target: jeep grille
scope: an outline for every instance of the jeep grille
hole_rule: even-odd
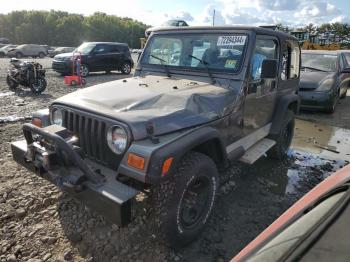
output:
[[[71,111],[64,109],[63,112],[63,126],[75,134],[79,139],[79,145],[83,150],[86,156],[104,164],[106,164],[106,158],[105,156],[107,144],[106,139],[106,124],[105,122],[90,116],[80,114],[76,112]]]

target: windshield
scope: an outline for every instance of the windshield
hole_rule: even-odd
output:
[[[92,51],[95,46],[95,44],[89,43],[84,43],[78,47],[75,51],[76,52],[78,52],[84,55],[90,54],[89,53]]]
[[[240,34],[189,34],[176,34],[163,36],[159,35],[153,36],[145,49],[141,64],[146,65],[152,65],[162,67],[167,66],[171,69],[186,69],[206,71],[206,70],[230,73],[234,73],[238,72],[241,66],[246,44],[247,46],[247,36]]]
[[[302,54],[302,67],[306,67],[311,69],[314,68],[314,69],[323,71],[332,72],[336,71],[336,63],[337,57],[336,55],[328,54],[312,54],[308,53],[306,54]]]

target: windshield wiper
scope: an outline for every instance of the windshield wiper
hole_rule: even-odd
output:
[[[154,58],[160,61],[162,66],[163,66],[165,70],[168,77],[171,77],[171,75],[168,68],[166,64],[163,63],[166,62],[164,59],[158,57],[151,54],[150,56],[153,58]]]
[[[301,66],[301,69],[307,69],[323,72],[328,72],[328,71],[317,68],[306,66]]]
[[[192,55],[190,55],[188,56],[198,61],[205,66],[206,69],[209,76],[212,81],[213,85],[214,83],[215,85],[216,81],[213,76],[208,66],[210,64],[197,57]]]

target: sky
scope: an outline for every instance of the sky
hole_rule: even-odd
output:
[[[88,15],[98,11],[119,16],[132,18],[153,26],[157,26],[170,19],[183,19],[191,25],[208,25],[212,23],[213,13],[215,9],[215,25],[249,24],[254,25],[270,25],[281,23],[286,26],[295,27],[303,26],[309,23],[313,23],[317,25],[330,22],[345,22],[350,23],[350,15],[349,0],[210,0],[175,0],[170,1],[166,0],[121,0],[101,0],[95,1],[81,0],[0,0],[0,13],[7,13],[16,10],[59,10]]]

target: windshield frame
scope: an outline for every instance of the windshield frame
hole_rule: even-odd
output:
[[[211,35],[215,35],[219,36],[220,34],[229,35],[233,35],[246,36],[246,41],[242,51],[242,60],[240,64],[238,69],[230,72],[230,69],[209,68],[212,74],[225,76],[229,76],[240,75],[245,67],[246,62],[251,46],[251,34],[246,30],[212,30],[208,31],[198,30],[188,30],[184,31],[165,31],[153,32],[144,49],[138,63],[138,69],[142,71],[145,70],[153,70],[159,72],[164,72],[164,67],[160,64],[156,64],[142,63],[145,58],[146,54],[145,50],[150,48],[152,42],[155,37],[168,37],[186,35],[204,35],[202,34]],[[194,74],[192,73],[199,74],[208,75],[206,67],[201,68],[191,67],[177,66],[167,65],[168,68],[172,75],[173,74],[184,72]]]
[[[330,73],[333,72],[337,72],[338,68],[338,54],[324,53],[316,53],[304,52],[306,53],[301,53],[301,69],[311,67],[316,69],[314,70],[321,71]],[[335,59],[334,70],[329,70],[322,68],[309,65],[307,65],[303,64],[304,58],[303,60],[303,56],[333,56]],[[318,58],[317,59],[318,61]]]

